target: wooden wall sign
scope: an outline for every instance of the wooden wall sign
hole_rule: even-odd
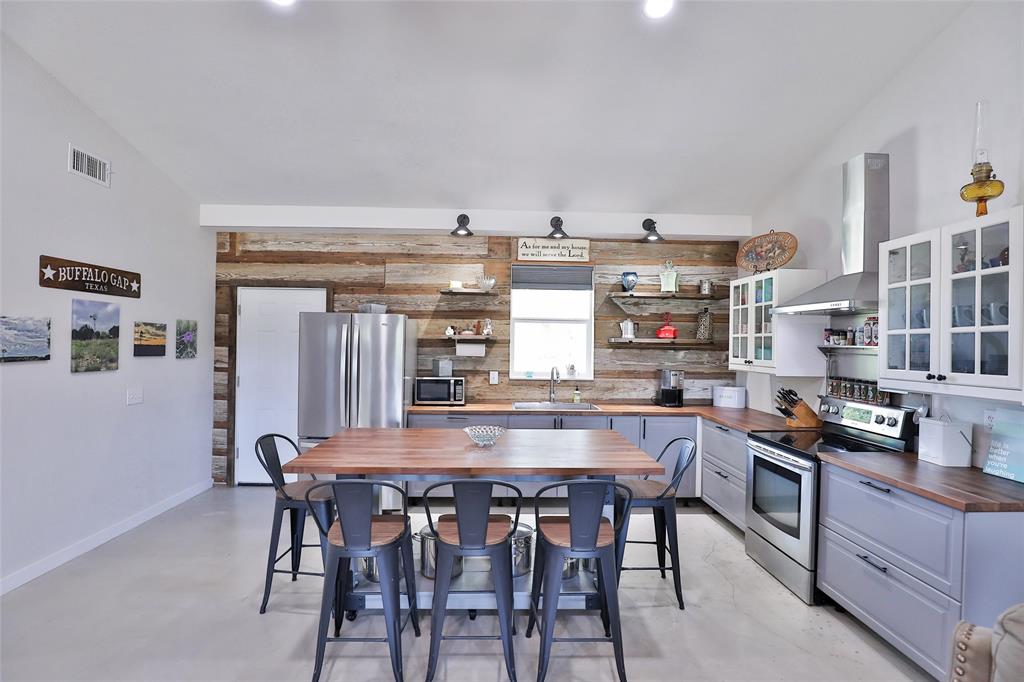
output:
[[[49,256],[41,255],[39,262],[39,285],[44,287],[134,298],[141,298],[141,277],[139,273]]]
[[[558,239],[532,238],[517,238],[517,260],[524,261],[590,262],[590,239]]]

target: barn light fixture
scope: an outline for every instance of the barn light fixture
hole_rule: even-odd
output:
[[[647,218],[642,222],[642,227],[645,232],[645,234],[640,241],[648,243],[664,241],[664,237],[659,234],[656,229],[656,223],[653,219]]]
[[[469,237],[473,236],[473,233],[468,226],[470,222],[468,215],[464,214],[460,214],[457,218],[457,227],[450,232],[450,236],[461,237]]]
[[[552,229],[547,237],[550,239],[559,239],[568,238],[569,235],[562,229],[563,222],[562,218],[558,216],[553,216],[550,222]]]

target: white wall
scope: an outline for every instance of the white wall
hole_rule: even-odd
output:
[[[188,196],[5,36],[2,41],[2,233],[0,237],[0,314],[52,317],[51,361],[0,365],[0,570],[3,592],[12,589],[210,486],[214,262],[214,234],[198,227],[198,201]],[[116,372],[71,374],[70,370],[71,299],[76,297],[118,302],[121,307],[120,365]],[[139,300],[44,289],[37,284],[40,253],[141,272],[143,293]],[[166,322],[172,331],[176,318],[199,320],[199,358],[176,361],[171,344],[169,357],[132,358],[131,328],[135,320]],[[115,172],[109,190],[65,171],[69,140],[110,161]],[[143,387],[145,403],[126,408],[125,393],[128,387]]]
[[[890,155],[891,237],[898,237],[971,217],[975,206],[959,200],[959,188],[970,180],[975,101],[988,98],[991,108],[990,159],[998,176],[1007,184],[1003,196],[989,203],[992,211],[1024,202],[1024,3],[973,3],[868,102],[833,137],[768,203],[754,213],[754,233],[773,228],[794,232],[801,243],[792,267],[826,267],[831,277],[841,273],[840,247],[843,161],[862,152],[884,152]],[[980,424],[985,410],[1006,403],[957,399],[955,414]],[[948,402],[935,398],[932,412],[955,412]],[[977,441],[976,463],[984,453],[987,444]],[[768,398],[753,393],[752,403],[764,403]]]

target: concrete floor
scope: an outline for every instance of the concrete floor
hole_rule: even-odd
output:
[[[215,488],[1,598],[0,603],[0,679],[9,682],[25,680],[306,680],[311,675],[320,589],[317,577],[277,578],[267,614],[258,615],[273,493],[267,488]],[[827,607],[807,607],[745,555],[741,535],[718,517],[699,507],[679,515],[686,611],[676,609],[671,584],[653,572],[625,573],[621,593],[627,669],[630,680],[926,680],[931,678],[849,616]],[[457,682],[505,680],[499,642],[444,642],[438,678]],[[391,680],[386,644],[328,644],[322,680]],[[616,679],[610,644],[556,644],[548,679],[561,682]],[[428,649],[429,623],[423,620],[423,637],[416,639],[408,628],[403,639],[406,679],[423,679]],[[538,638],[524,639],[525,616],[516,642],[519,677],[535,680]],[[596,636],[602,631],[598,615],[567,614],[559,617],[559,634]],[[498,632],[495,620],[483,613],[473,622],[464,615],[450,614],[446,633],[479,634]],[[383,635],[383,619],[366,613],[344,627],[343,634]],[[654,546],[630,545],[626,564],[653,563]],[[637,516],[630,527],[633,539],[653,538],[650,516]],[[319,553],[310,549],[302,564],[318,570]],[[306,537],[316,538],[312,522]]]

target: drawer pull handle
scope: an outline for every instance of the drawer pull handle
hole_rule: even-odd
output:
[[[871,488],[891,495],[892,489],[879,486],[869,481],[860,480],[859,482],[863,485],[867,486]]]
[[[868,555],[863,555],[857,554],[856,556],[872,567],[879,571],[883,573],[887,573],[887,567],[878,565],[873,562]]]
[[[729,429],[723,426],[719,425],[715,425],[715,428],[721,431],[729,433]]]
[[[715,470],[715,474],[719,475],[720,477],[724,479],[728,479],[729,477],[728,475],[718,470]]]

